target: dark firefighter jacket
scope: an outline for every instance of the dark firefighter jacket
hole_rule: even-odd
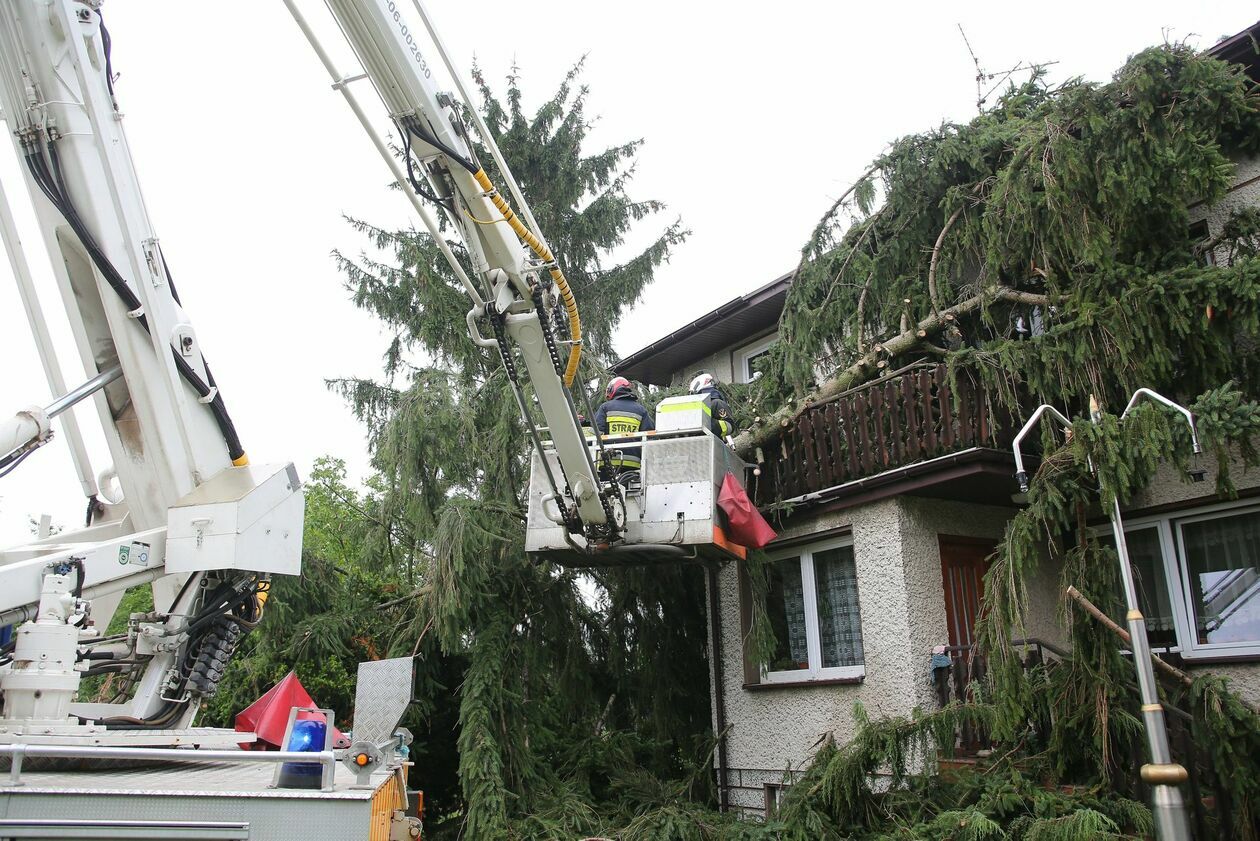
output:
[[[713,386],[702,390],[695,395],[703,400],[705,414],[709,418],[710,428],[720,439],[734,434],[735,428],[730,408],[720,391]]]
[[[622,395],[605,402],[597,409],[595,417],[595,427],[603,435],[635,434],[640,432],[656,430],[653,418],[646,408],[633,396]],[[610,441],[605,447],[612,452],[612,463],[614,467],[624,470],[630,469],[637,470],[641,467],[640,446],[625,446],[618,442]]]

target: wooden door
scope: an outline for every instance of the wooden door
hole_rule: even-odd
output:
[[[990,541],[942,535],[939,539],[945,607],[950,647],[958,648],[973,646],[976,622],[980,614],[984,588],[983,577],[988,568],[987,558],[995,551],[996,544]]]

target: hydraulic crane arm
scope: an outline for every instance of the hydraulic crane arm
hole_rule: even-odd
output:
[[[251,466],[176,289],[143,199],[114,90],[109,38],[97,0],[6,0],[0,4],[0,113],[22,171],[21,175],[87,381],[67,391],[5,193],[0,195],[0,231],[54,399],[0,422],[0,479],[29,459],[52,436],[54,418],[67,434],[88,504],[87,525],[0,551],[0,626],[14,626],[13,638],[0,648],[0,743],[31,736],[112,744],[134,741],[136,729],[164,732],[189,727],[201,703],[212,695],[242,631],[257,621],[271,575],[299,572],[304,501],[293,465]],[[67,410],[81,399],[94,403],[111,463],[99,485]],[[154,611],[131,615],[124,635],[104,636],[125,588],[152,583]],[[75,700],[82,675],[117,675],[121,687],[109,702]]]
[[[402,167],[384,143],[349,86],[356,80],[341,75],[293,0],[283,0],[294,17],[413,204],[472,301],[467,320],[473,341],[500,353],[525,422],[537,443],[539,438],[522,385],[528,380],[556,450],[560,475],[549,474],[554,503],[565,526],[591,544],[603,544],[619,536],[624,508],[615,483],[602,483],[580,425],[570,389],[578,372],[582,338],[577,303],[559,262],[547,244],[500,151],[455,71],[419,0],[327,0],[328,7],[401,136],[405,158]],[[423,23],[432,46],[455,81],[459,103],[437,90],[433,67],[420,47],[421,31],[412,28],[404,4],[412,8]],[[471,273],[447,247],[425,203],[439,207],[459,232],[471,258]],[[479,149],[488,151],[510,192],[510,201],[496,187],[478,157]],[[560,327],[550,315],[558,303],[568,338],[558,336]],[[470,128],[461,120],[460,105],[474,122]]]

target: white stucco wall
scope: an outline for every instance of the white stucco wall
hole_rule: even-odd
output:
[[[671,385],[675,386],[686,385],[698,372],[709,372],[721,383],[727,383],[733,381],[732,370],[733,347],[726,347],[702,359],[693,362],[686,367],[674,372],[671,379]]]
[[[738,569],[732,563],[718,573],[722,618],[723,683],[727,724],[728,800],[735,807],[758,815],[764,806],[763,784],[783,782],[785,771],[798,771],[808,764],[820,739],[830,732],[841,743],[853,735],[853,704],[861,702],[872,717],[908,716],[914,708],[931,709],[937,704],[930,681],[930,654],[933,646],[947,642],[939,541],[941,535],[999,540],[1014,509],[916,497],[895,497],[844,511],[797,517],[781,540],[840,529],[852,531],[865,655],[865,678],[862,684],[744,689]],[[1022,634],[1066,646],[1064,585],[1060,568],[1046,561],[1027,580],[1029,600]],[[1157,506],[1214,502],[1215,460],[1204,457],[1201,465],[1209,470],[1205,483],[1183,484],[1172,469],[1163,469],[1149,489],[1125,507],[1135,513]],[[1260,664],[1242,663],[1198,666],[1229,678],[1232,689],[1251,702],[1260,705]],[[1260,487],[1260,470],[1246,471],[1236,462],[1231,472],[1239,489]]]
[[[738,570],[732,563],[719,573],[722,620],[723,684],[728,731],[727,756],[731,784],[730,799],[734,805],[760,810],[764,801],[761,783],[781,781],[785,769],[798,769],[808,763],[821,737],[832,732],[841,743],[853,735],[853,705],[860,701],[872,717],[909,716],[915,707],[932,710],[937,702],[929,679],[931,647],[947,642],[938,535],[999,539],[1010,510],[955,502],[904,497],[889,499],[845,511],[800,518],[782,534],[783,539],[841,528],[852,530],[865,655],[865,678],[863,684],[744,689]]]
[[[1191,207],[1190,216],[1192,223],[1206,219],[1211,238],[1219,235],[1222,227],[1229,218],[1231,214],[1245,207],[1260,205],[1260,181],[1248,182],[1260,176],[1260,157],[1236,158],[1235,163],[1237,167],[1233,181],[1235,187],[1217,204],[1210,206],[1202,204]],[[1219,249],[1215,255],[1219,263],[1223,263],[1227,256],[1225,249]]]

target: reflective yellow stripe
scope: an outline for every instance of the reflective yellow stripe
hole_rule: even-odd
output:
[[[607,414],[607,422],[609,434],[629,434],[638,432],[641,426],[642,420],[639,416],[611,412]]]
[[[712,408],[705,402],[694,402],[696,403],[663,404],[658,406],[657,413],[665,413],[698,409],[702,409],[708,415],[712,416]]]

